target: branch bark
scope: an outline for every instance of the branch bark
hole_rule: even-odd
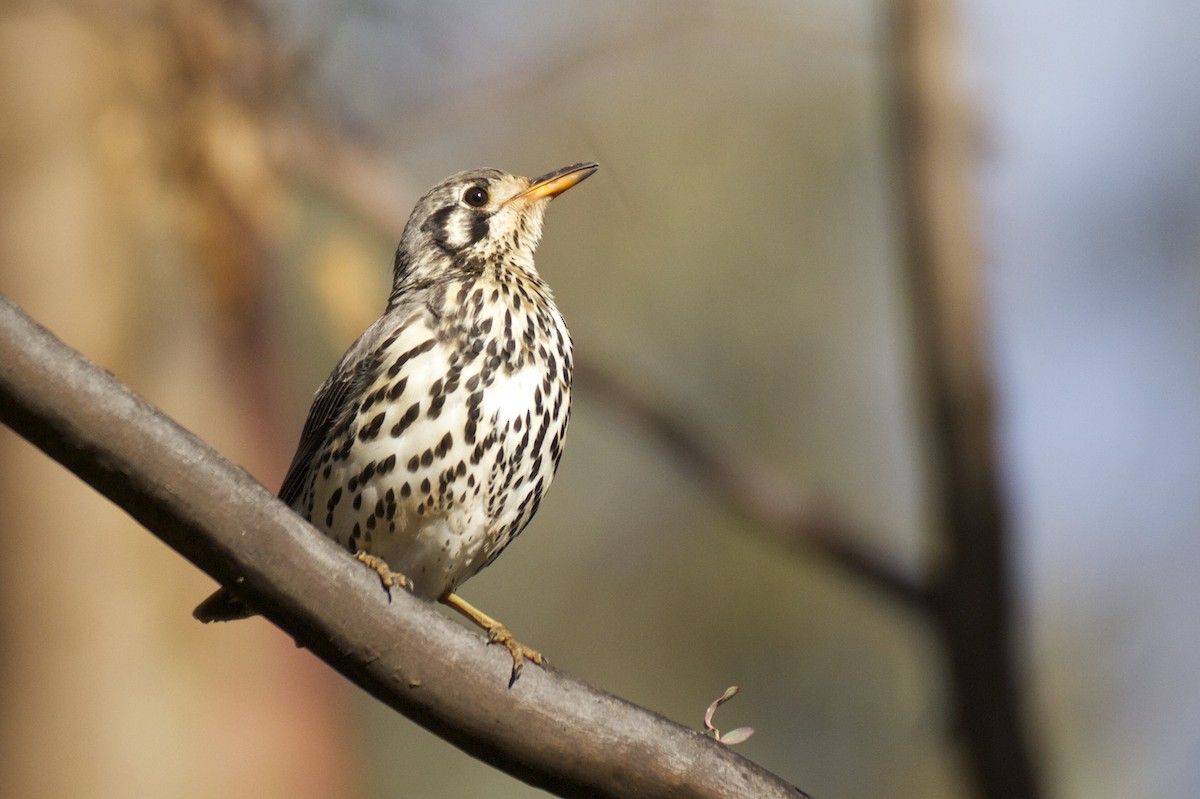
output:
[[[0,294],[0,419],[128,512],[172,548],[219,581],[230,586],[280,628],[363,689],[452,744],[526,782],[565,797],[803,797],[807,794],[707,737],[551,669],[527,668],[512,689],[507,688],[510,656],[442,616],[430,606],[400,591],[388,605],[374,575],[313,529],[251,477],[27,317],[13,302]]]

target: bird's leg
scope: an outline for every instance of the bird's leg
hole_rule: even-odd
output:
[[[396,586],[403,588],[411,588],[410,581],[403,574],[392,571],[385,561],[360,549],[354,556],[356,560],[362,563],[377,573],[388,596],[389,602],[391,601],[391,589]]]
[[[503,624],[484,613],[453,592],[449,592],[440,598],[440,601],[469,619],[487,632],[489,643],[501,644],[507,648],[513,660],[513,667],[509,683],[510,687],[520,675],[525,660],[529,660],[543,667],[547,662],[542,654],[529,648],[517,641]]]

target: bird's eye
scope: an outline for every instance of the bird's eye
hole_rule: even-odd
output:
[[[483,207],[487,204],[489,197],[488,192],[482,188],[477,186],[473,186],[466,189],[463,195],[463,199],[469,206],[477,208]]]

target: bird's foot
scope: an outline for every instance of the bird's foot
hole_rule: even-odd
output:
[[[362,563],[379,575],[382,585],[388,596],[390,603],[392,596],[392,587],[398,587],[411,590],[412,585],[410,580],[403,574],[392,571],[387,563],[382,559],[361,550],[355,553],[355,559]]]
[[[529,648],[517,641],[503,624],[497,623],[495,627],[487,629],[489,644],[502,644],[509,652],[513,661],[513,665],[509,683],[510,688],[520,676],[525,660],[531,661],[539,666],[545,666],[547,662],[546,658],[539,652]]]
[[[526,659],[540,666],[546,666],[548,661],[541,653],[526,646],[517,641],[503,624],[479,610],[453,592],[441,597],[442,602],[462,614],[487,632],[488,644],[502,644],[509,652],[513,661],[509,687],[513,685],[521,673]]]

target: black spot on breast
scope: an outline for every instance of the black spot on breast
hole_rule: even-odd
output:
[[[418,417],[420,412],[420,402],[412,404],[400,419],[392,428],[390,433],[393,438],[399,437]]]
[[[407,377],[403,377],[387,389],[387,393],[386,395],[389,400],[394,402],[404,393],[407,382]]]
[[[430,351],[436,344],[435,339],[427,339],[426,341],[401,354],[393,364],[389,367],[388,372],[389,378],[395,378],[399,373],[407,362],[413,358]]]
[[[543,415],[533,446],[533,450],[540,451],[541,449],[548,430],[550,420],[548,415]]]
[[[431,400],[429,409],[427,414],[429,419],[435,419],[439,417],[446,400],[446,394],[439,394]]]

